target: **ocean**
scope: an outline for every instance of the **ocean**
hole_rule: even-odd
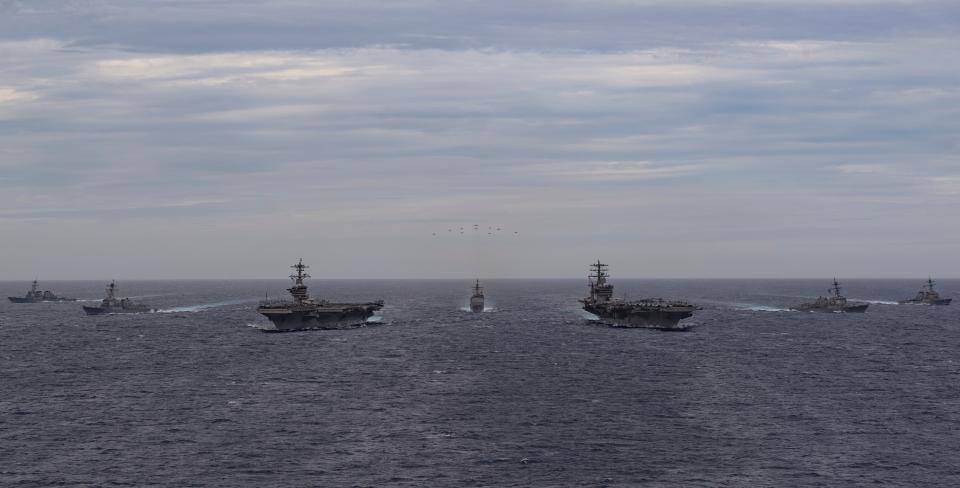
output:
[[[689,332],[609,328],[590,321],[576,301],[586,293],[586,280],[485,280],[489,310],[477,315],[463,310],[472,280],[308,281],[312,294],[331,299],[386,300],[380,319],[357,329],[266,334],[257,330],[268,323],[254,311],[259,299],[284,296],[285,281],[120,281],[121,293],[162,311],[136,315],[85,316],[80,303],[0,304],[0,486],[353,487],[555,487],[960,486],[960,302],[946,307],[896,305],[894,300],[912,297],[925,280],[847,280],[842,283],[849,298],[872,301],[866,314],[820,314],[784,310],[826,291],[832,280],[614,280],[617,296],[686,298],[705,308],[689,320],[697,325]],[[99,301],[105,281],[48,281],[40,285],[60,295]],[[0,295],[22,296],[30,283],[0,281]],[[942,280],[937,288],[947,297],[957,297],[960,280]]]

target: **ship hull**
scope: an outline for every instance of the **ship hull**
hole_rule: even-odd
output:
[[[631,328],[642,328],[672,331],[683,331],[688,330],[693,326],[690,324],[682,324],[681,320],[691,317],[696,308],[663,308],[657,309],[620,311],[616,310],[611,311],[600,307],[586,306],[583,309],[597,316],[600,322],[614,327]]]
[[[286,332],[312,330],[332,330],[356,328],[363,325],[381,307],[377,305],[356,305],[358,306],[327,307],[299,310],[287,308],[272,308],[262,307],[257,310],[272,323],[273,328],[260,329],[264,332]]]
[[[73,302],[78,301],[75,299],[66,298],[64,299],[40,299],[40,300],[24,298],[25,297],[8,297],[8,300],[14,303],[46,303],[69,302]]]
[[[147,313],[151,311],[149,308],[138,308],[134,309],[130,308],[109,308],[97,307],[83,306],[84,311],[89,315],[123,314]]]
[[[805,307],[801,306],[796,308],[795,310],[805,312],[837,313],[864,313],[870,304],[861,304],[859,305],[854,305],[842,307]]]
[[[903,300],[897,302],[900,304],[907,304],[928,305],[932,305],[943,306],[948,305],[952,302],[952,298],[945,299],[941,299],[929,301],[917,300]]]
[[[484,297],[471,297],[470,304],[470,308],[472,312],[478,313],[484,311]]]

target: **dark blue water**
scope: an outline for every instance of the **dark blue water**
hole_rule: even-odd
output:
[[[264,293],[281,296],[282,281],[121,282],[122,292],[167,313],[86,317],[78,304],[0,305],[0,486],[894,486],[960,486],[960,303],[944,308],[873,303],[866,314],[822,314],[776,311],[825,291],[830,281],[616,281],[617,294],[687,297],[707,308],[691,319],[699,325],[688,333],[614,329],[590,324],[578,311],[576,299],[585,293],[584,281],[488,281],[484,285],[496,311],[475,315],[459,310],[469,293],[470,281],[311,281],[312,289],[329,298],[386,299],[382,322],[354,330],[264,334],[253,327],[265,323],[253,310]],[[844,282],[848,297],[884,302],[913,296],[923,281],[852,281]],[[105,282],[46,282],[41,285],[63,295],[99,300]],[[23,295],[28,283],[0,282],[0,295]],[[942,281],[940,290],[956,298],[960,281]]]

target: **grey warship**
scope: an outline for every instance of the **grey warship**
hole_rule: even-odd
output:
[[[953,299],[949,298],[942,298],[940,294],[934,290],[934,282],[932,278],[928,278],[926,285],[920,290],[914,298],[905,300],[898,301],[899,304],[914,304],[937,305],[949,305]]]
[[[338,303],[311,299],[303,280],[311,276],[304,272],[308,268],[301,260],[292,267],[297,272],[289,277],[294,281],[293,287],[286,289],[294,299],[278,301],[263,301],[256,310],[273,323],[273,328],[262,328],[262,332],[282,332],[323,329],[343,329],[352,328],[362,324],[377,311],[383,307],[383,301],[360,303]]]
[[[8,297],[9,301],[16,303],[31,303],[54,302],[72,302],[78,300],[74,298],[59,297],[49,290],[41,291],[39,288],[37,280],[33,280],[30,290],[22,297]]]
[[[148,306],[132,302],[129,298],[116,298],[117,287],[114,280],[106,288],[107,295],[98,306],[83,306],[84,311],[89,315],[118,314],[144,313],[153,311]]]
[[[613,299],[613,285],[607,281],[609,277],[608,266],[599,261],[590,265],[592,271],[589,276],[590,296],[580,300],[584,310],[597,316],[601,322],[615,327],[656,329],[671,331],[684,331],[689,329],[692,325],[680,323],[682,319],[691,317],[693,313],[701,308],[681,300],[666,300],[662,298],[648,298],[635,300]]]
[[[476,282],[472,289],[473,293],[470,298],[470,308],[472,312],[478,313],[484,311],[485,302],[485,298],[483,289],[480,284],[479,280],[476,280]]]
[[[792,309],[800,311],[839,313],[864,313],[870,304],[864,303],[848,302],[847,298],[842,295],[839,283],[835,277],[833,282],[833,286],[829,289],[827,297],[820,296],[813,302],[800,304]]]

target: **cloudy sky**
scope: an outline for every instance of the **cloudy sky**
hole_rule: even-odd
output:
[[[0,0],[0,279],[216,278],[283,277],[296,257],[311,263],[314,277],[579,277],[598,256],[624,277],[960,277],[960,3],[950,0],[556,0],[550,1],[308,0]]]

